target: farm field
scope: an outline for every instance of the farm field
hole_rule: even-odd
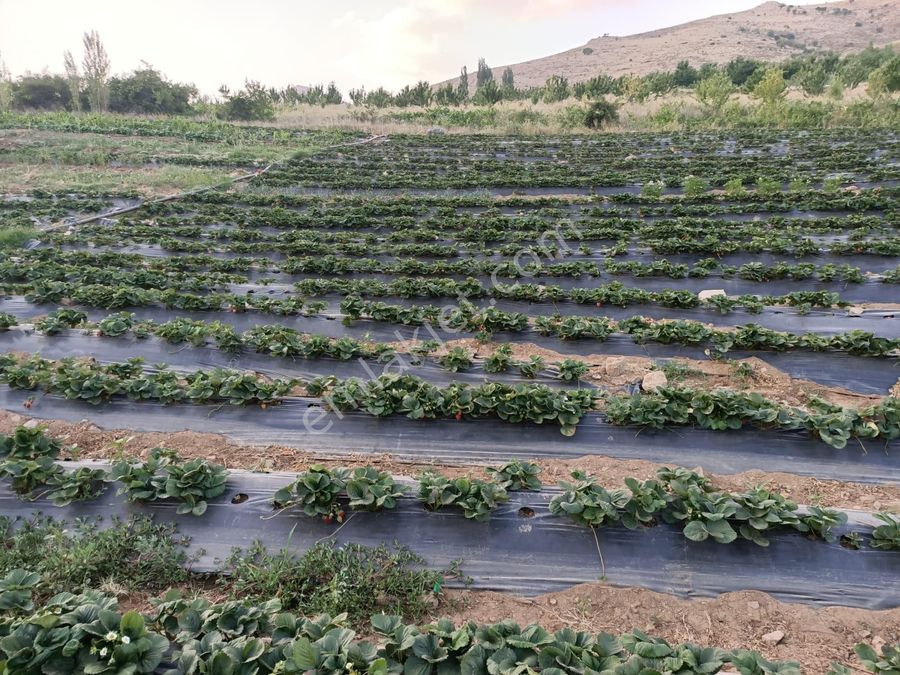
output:
[[[31,597],[66,616],[85,603],[124,613],[128,630],[176,663],[174,672],[272,672],[280,658],[285,672],[866,673],[867,645],[900,642],[900,140],[894,130],[760,130],[541,136],[324,132],[83,116],[0,116],[0,232],[9,233],[0,257],[0,523],[10,544],[0,551],[0,573],[41,559],[43,582],[7,576],[0,584],[0,605],[24,614]],[[110,565],[101,566],[58,523],[97,519],[87,530]],[[216,651],[259,670],[189,670],[192,659],[211,665]],[[7,657],[29,637],[0,620],[0,648]],[[50,599],[78,576],[104,595]],[[62,187],[72,176],[108,172],[112,161],[127,180],[102,175],[79,189]],[[39,190],[20,178],[25,165],[44,176]],[[279,604],[248,604],[277,595]]]

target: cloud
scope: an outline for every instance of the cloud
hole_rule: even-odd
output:
[[[334,21],[335,28],[345,35],[346,50],[337,61],[343,72],[356,73],[365,80],[396,88],[443,70],[446,53],[451,42],[464,28],[464,22],[470,19],[474,0],[411,0],[379,14],[375,5],[362,11],[356,10],[345,13]]]

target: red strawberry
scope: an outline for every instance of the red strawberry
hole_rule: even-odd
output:
[[[457,411],[455,415],[455,419],[458,421],[461,420],[462,416],[462,412],[461,411]]]
[[[323,517],[323,522],[330,525],[333,521],[333,517],[330,515],[326,515],[324,516]]]

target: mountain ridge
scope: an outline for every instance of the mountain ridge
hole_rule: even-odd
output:
[[[792,5],[771,1],[741,12],[716,15],[668,27],[626,36],[599,36],[580,46],[548,56],[491,68],[497,80],[508,66],[512,68],[516,86],[522,88],[542,86],[550,75],[563,75],[573,84],[603,73],[615,77],[628,74],[644,75],[657,70],[672,70],[679,61],[688,60],[695,68],[705,63],[725,63],[738,56],[773,62],[781,61],[807,51],[849,53],[859,51],[870,45],[882,46],[900,41],[900,3],[895,0],[844,0],[820,5]],[[474,91],[475,73],[469,72],[469,91]],[[440,83],[457,82],[458,76]]]

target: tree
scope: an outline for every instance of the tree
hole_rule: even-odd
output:
[[[846,85],[851,88],[855,87],[867,80],[871,72],[880,67],[895,55],[891,46],[880,48],[870,46],[856,54],[851,54],[845,57],[838,68],[838,72]]]
[[[734,91],[734,86],[730,77],[724,72],[719,71],[700,81],[695,88],[695,94],[699,102],[707,108],[715,112],[720,111]]]
[[[510,93],[515,91],[514,74],[511,68],[507,67],[503,72],[501,80],[503,90]]]
[[[0,111],[8,110],[11,107],[13,98],[13,87],[10,73],[0,53]]]
[[[361,87],[357,89],[349,89],[348,95],[353,105],[357,106],[365,104],[366,97],[367,95],[364,87]]]
[[[867,80],[867,92],[870,97],[875,100],[880,99],[887,95],[888,91],[888,87],[887,78],[880,68],[871,72]]]
[[[697,73],[696,83],[710,77],[720,71],[716,64],[709,63],[702,64]]]
[[[691,87],[698,81],[699,77],[698,71],[690,65],[687,60],[682,60],[677,65],[673,75],[674,85],[677,87]]]
[[[502,100],[503,96],[501,91],[495,80],[490,79],[477,89],[472,101],[479,105],[492,105]]]
[[[437,90],[434,95],[434,99],[437,104],[446,106],[449,105],[458,105],[459,103],[458,93],[451,83],[447,82],[445,85]]]
[[[469,86],[467,68],[464,64],[461,69],[461,72],[457,89],[457,97],[460,103],[463,103],[467,101],[469,97]]]
[[[623,96],[630,102],[642,102],[646,100],[649,94],[647,89],[645,80],[639,76],[633,75],[626,75],[621,80],[621,91]]]
[[[80,109],[81,83],[81,76],[79,72],[78,67],[70,50],[64,51],[64,67],[66,78],[71,93],[73,109],[77,111]]]
[[[493,73],[491,69],[487,64],[485,58],[479,58],[476,76],[476,90],[479,89],[487,83],[493,81]]]
[[[820,95],[824,92],[829,76],[828,71],[823,63],[811,63],[798,70],[793,79],[807,95],[812,96]]]
[[[883,75],[886,88],[888,92],[900,91],[900,54],[880,65],[877,71]]]
[[[739,87],[743,86],[754,72],[762,64],[758,61],[741,57],[736,57],[726,65],[725,70],[734,85]]]
[[[567,78],[560,75],[552,75],[546,80],[543,97],[544,102],[549,103],[565,100],[569,96],[570,92]]]
[[[832,77],[828,85],[828,96],[833,100],[838,101],[842,99],[844,95],[844,83],[840,75],[835,74]]]
[[[408,90],[408,94],[409,104],[424,107],[428,106],[432,100],[432,90],[429,82],[423,80],[418,82],[415,86]]]
[[[752,91],[753,95],[763,101],[765,105],[772,106],[782,99],[787,87],[782,69],[775,66],[766,69],[761,80],[755,86]]]
[[[322,105],[329,104],[339,104],[343,102],[343,98],[342,94],[338,89],[333,81],[330,82],[324,95]]]
[[[274,107],[268,92],[259,82],[247,80],[245,84],[245,88],[237,93],[232,94],[224,84],[219,91],[225,100],[216,115],[222,119],[246,121],[261,120],[270,121],[275,119]]]
[[[109,83],[109,109],[114,112],[124,113],[182,115],[192,113],[191,102],[198,96],[198,91],[193,85],[174,83],[170,82],[149,64],[144,63],[142,68],[127,76],[112,78]],[[278,96],[277,91],[268,95]]]
[[[110,70],[110,60],[96,30],[84,34],[83,41],[84,50],[83,61],[84,81],[86,86],[90,108],[94,112],[102,112],[107,109],[109,100],[109,92],[108,81]]]
[[[378,87],[378,88],[366,94],[365,101],[366,104],[377,108],[384,108],[393,104],[393,96],[383,87]]]
[[[573,93],[577,98],[590,97],[596,97],[611,94],[615,94],[619,93],[619,82],[608,75],[602,74],[587,80],[573,84]]]
[[[72,95],[66,80],[63,76],[46,74],[38,75],[32,75],[28,74],[19,78],[12,87],[12,106],[18,109],[61,110],[70,110],[72,106]]]

